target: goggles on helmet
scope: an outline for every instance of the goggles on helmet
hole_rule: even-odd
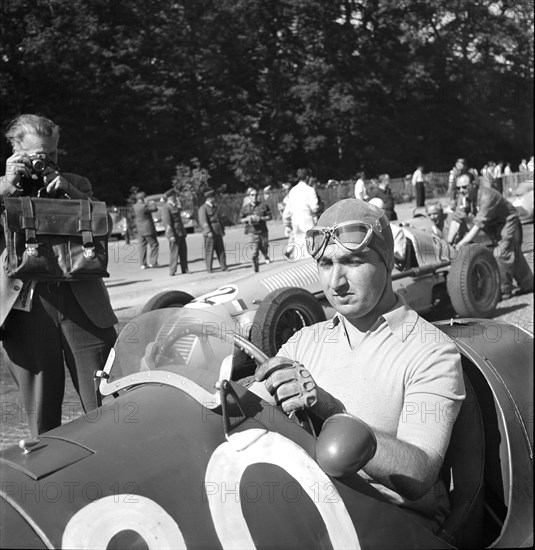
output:
[[[333,227],[323,227],[317,226],[311,229],[306,232],[306,244],[308,253],[314,258],[319,258],[324,252],[328,244],[331,239],[350,252],[357,252],[361,250],[369,244],[375,232],[378,236],[382,231],[382,227],[378,219],[373,225],[365,222],[356,222],[350,221],[337,224]]]

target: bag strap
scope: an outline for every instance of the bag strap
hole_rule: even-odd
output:
[[[95,250],[92,227],[92,208],[91,201],[82,199],[80,202],[80,217],[78,225],[78,231],[81,233],[83,245],[83,251],[84,257],[90,259],[95,257]]]
[[[30,196],[19,196],[22,214],[21,227],[25,233],[25,245],[27,253],[31,256],[37,256],[39,243],[37,242],[36,231],[35,218],[33,206]]]

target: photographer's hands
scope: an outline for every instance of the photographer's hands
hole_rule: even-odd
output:
[[[22,177],[31,177],[31,170],[29,166],[29,160],[26,154],[20,153],[15,153],[6,160],[6,166],[5,175],[0,180],[0,195],[11,195],[21,190],[20,183]]]

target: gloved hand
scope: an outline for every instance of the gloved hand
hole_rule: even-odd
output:
[[[284,412],[287,414],[314,406],[317,402],[318,396],[318,392],[316,384],[310,373],[302,364],[283,357],[272,357],[260,365],[255,373],[255,380],[259,382],[264,381],[266,389],[275,399],[277,404],[281,406]]]

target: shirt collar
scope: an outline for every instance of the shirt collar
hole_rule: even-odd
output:
[[[380,316],[370,329],[365,334],[373,332],[385,322],[394,336],[402,342],[404,342],[414,329],[417,321],[419,317],[418,313],[407,305],[403,297],[395,292],[397,300],[393,307],[387,312]],[[346,323],[349,323],[342,314],[336,313],[333,318],[330,328],[340,327],[344,332],[349,342],[349,337]]]

